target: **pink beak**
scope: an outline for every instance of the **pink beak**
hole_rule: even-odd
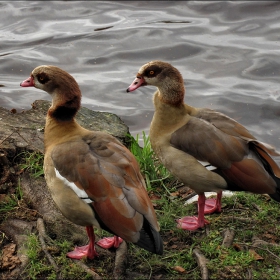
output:
[[[33,86],[34,87],[35,86],[34,81],[32,77],[30,77],[28,78],[22,82],[20,84],[21,87],[29,87]]]
[[[128,86],[127,92],[131,92],[135,90],[141,86],[147,85],[146,84],[146,83],[143,77],[139,76],[135,78],[135,79],[129,87]]]

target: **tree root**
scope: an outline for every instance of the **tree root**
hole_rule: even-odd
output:
[[[121,279],[125,271],[125,267],[127,263],[127,245],[125,241],[123,239],[123,241],[117,249],[116,252],[115,261],[115,265],[113,273],[114,278],[117,279]]]
[[[95,272],[86,265],[86,264],[79,260],[73,260],[76,264],[86,272],[89,274],[93,277],[93,279],[101,280],[103,278]]]
[[[223,238],[224,236],[223,240],[222,245],[223,246],[227,248],[228,248],[233,245],[232,244],[234,239],[235,233],[234,231],[229,229],[225,229],[223,232]]]
[[[48,260],[56,272],[60,271],[59,270],[59,269],[51,255],[49,253],[47,249],[46,242],[45,244],[44,238],[48,237],[46,234],[44,223],[42,219],[40,218],[38,218],[37,223],[37,227],[39,240],[41,244],[42,249],[46,256]],[[51,238],[47,238],[49,239]]]
[[[193,254],[195,257],[200,268],[201,274],[201,279],[203,280],[207,280],[209,279],[209,275],[207,265],[206,265],[208,261],[205,257],[201,252],[200,250],[196,248],[196,249],[193,250]]]

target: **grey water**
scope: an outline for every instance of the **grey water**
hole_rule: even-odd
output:
[[[82,105],[93,110],[110,112],[118,115],[128,126],[132,135],[142,137],[142,131],[148,134],[153,112],[152,97],[155,87],[143,87],[132,93],[126,93],[126,89],[133,80],[140,66],[149,61],[157,59],[169,62],[179,69],[184,78],[186,89],[185,102],[196,107],[207,107],[225,113],[247,127],[251,133],[260,140],[271,144],[280,150],[280,50],[280,1],[83,1],[0,1],[0,106],[9,109],[15,108],[19,111],[30,109],[33,101],[39,99],[51,100],[47,93],[33,88],[20,88],[19,83],[26,78],[35,67],[44,64],[55,65],[69,72],[78,82],[83,93]]]

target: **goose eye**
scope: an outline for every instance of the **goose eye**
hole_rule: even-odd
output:
[[[154,75],[154,71],[151,70],[149,73],[150,75]]]
[[[40,83],[43,84],[47,83],[50,79],[49,78],[45,73],[41,73],[37,75],[37,78]]]

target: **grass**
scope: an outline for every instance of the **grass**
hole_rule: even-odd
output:
[[[280,208],[278,203],[265,196],[239,192],[234,197],[224,197],[222,201],[222,213],[207,215],[210,225],[206,228],[193,232],[177,229],[175,220],[186,215],[197,215],[197,207],[195,203],[184,206],[184,198],[179,194],[174,196],[170,195],[177,190],[178,185],[176,181],[158,161],[155,157],[148,138],[143,132],[144,148],[138,146],[138,135],[135,139],[131,136],[131,150],[137,159],[147,184],[148,193],[152,199],[161,229],[161,234],[164,241],[164,256],[154,255],[132,244],[128,248],[128,256],[127,273],[133,272],[137,275],[132,279],[149,279],[153,278],[164,279],[201,279],[201,273],[193,254],[194,248],[198,248],[208,260],[207,265],[210,275],[210,279],[273,279],[279,279],[280,275],[278,271],[280,267],[280,246],[268,245],[264,247],[250,247],[253,242],[253,236],[273,244],[280,244]],[[31,260],[25,272],[25,279],[56,279],[56,273],[49,264],[41,250],[37,235],[31,234],[28,240],[28,255]],[[66,252],[72,249],[74,244],[61,240],[55,240],[56,245],[48,249],[60,269],[60,276],[64,279],[86,279],[90,277],[79,269],[74,262],[65,257]],[[110,279],[114,263],[113,254],[102,256],[86,263],[105,279]],[[27,159],[24,168],[35,174],[42,174],[39,167],[42,163],[42,158],[37,155],[27,154]],[[223,231],[228,228],[235,232],[234,243],[228,248],[222,246],[223,238]],[[7,207],[13,207],[22,196],[19,188],[16,195]],[[100,230],[96,232],[102,236],[107,236],[107,232]],[[182,272],[178,272],[178,267],[182,268]]]
[[[139,135],[137,134],[135,138],[130,135],[127,136],[131,139],[130,145],[130,149],[136,158],[139,164],[142,173],[145,179],[148,191],[149,191],[158,187],[162,187],[166,188],[165,182],[172,177],[168,171],[155,157],[148,137],[143,130],[143,145],[142,149],[139,145]]]
[[[21,159],[20,168],[21,168],[28,171],[32,177],[36,178],[43,175],[44,173],[43,166],[44,156],[42,153],[38,152],[30,152],[26,151],[21,153],[17,156]]]
[[[15,210],[19,203],[23,198],[22,190],[21,189],[20,184],[20,180],[18,180],[18,185],[15,190],[15,193],[5,195],[5,197],[4,198],[0,200],[0,213],[2,214],[8,212],[12,212],[10,211]]]
[[[28,236],[27,245],[27,255],[29,259],[29,263],[25,270],[24,279],[33,279],[31,280],[44,279],[53,280],[57,279],[57,274],[55,270],[49,264],[46,258],[41,249],[41,246],[37,235],[32,234]],[[66,257],[66,252],[70,251],[71,245],[69,242],[65,241],[62,242],[56,241],[53,246],[52,253],[56,263],[61,268],[59,277],[62,279],[91,279],[89,275],[81,270],[76,264]]]

